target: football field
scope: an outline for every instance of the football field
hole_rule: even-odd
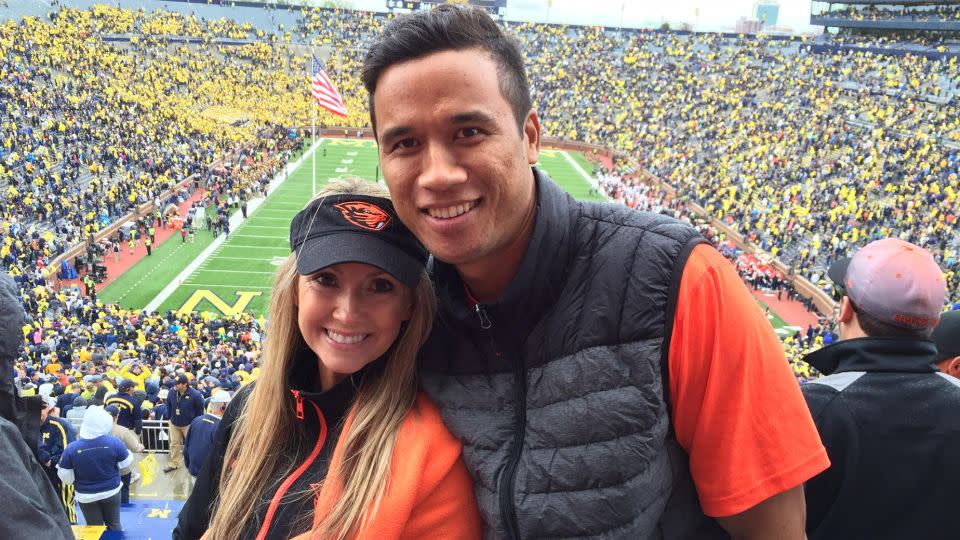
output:
[[[140,262],[101,291],[100,296],[105,301],[136,309],[146,308],[162,312],[169,310],[197,311],[229,316],[242,312],[265,316],[276,268],[289,253],[289,228],[292,218],[327,180],[350,175],[376,181],[378,173],[377,150],[372,140],[325,139],[314,146],[260,205],[255,207],[227,238],[213,239],[207,230],[199,230],[195,244],[183,244],[174,238],[158,247],[154,257]],[[602,200],[591,188],[589,181],[592,165],[580,154],[545,149],[541,154],[538,166],[575,197],[583,199]],[[314,159],[316,171],[315,182],[313,174]]]

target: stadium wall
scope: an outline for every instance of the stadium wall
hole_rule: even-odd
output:
[[[950,21],[934,21],[890,20],[854,20],[849,18],[825,17],[812,15],[810,19],[810,25],[822,25],[828,27],[855,28],[890,30],[911,30],[934,31],[960,31],[960,22]]]
[[[853,50],[860,52],[867,52],[878,55],[883,55],[899,57],[908,56],[921,56],[931,60],[949,61],[949,59],[956,57],[960,57],[960,52],[952,51],[939,51],[927,49],[899,49],[865,46],[846,44],[842,45],[832,44],[809,44],[809,52],[814,54],[846,52]]]

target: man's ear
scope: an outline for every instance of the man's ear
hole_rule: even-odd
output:
[[[853,305],[848,297],[844,296],[841,300],[840,306],[840,310],[838,316],[838,322],[846,324],[852,321],[856,314],[853,309]]]
[[[952,359],[948,360],[946,364],[946,369],[943,370],[945,373],[954,377],[960,379],[960,355]]]
[[[523,126],[524,143],[526,148],[526,153],[529,165],[537,164],[539,157],[539,151],[541,143],[541,128],[536,110],[531,109],[528,113]]]

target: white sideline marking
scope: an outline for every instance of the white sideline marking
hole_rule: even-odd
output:
[[[612,200],[599,185],[594,178],[585,171],[574,159],[570,157],[568,152],[564,151],[561,154],[565,159],[584,179],[591,186],[608,201]]]
[[[169,298],[178,287],[188,279],[190,275],[198,269],[226,240],[225,235],[221,234],[208,245],[201,254],[182,271],[143,308],[149,313],[157,310],[160,305]],[[313,154],[318,146],[323,143],[325,139],[319,139],[296,161],[288,164],[270,184],[267,192],[272,192],[286,181],[290,177],[291,173],[299,167],[307,156]],[[242,213],[236,210],[229,220],[229,226],[231,230],[235,230],[243,220]],[[248,205],[248,215],[252,214],[266,199],[262,198],[255,198]],[[193,285],[203,287],[202,283]]]

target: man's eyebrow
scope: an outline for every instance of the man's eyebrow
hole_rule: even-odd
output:
[[[397,126],[388,129],[384,131],[384,132],[380,137],[381,140],[389,140],[397,137],[402,136],[412,131],[412,128],[408,126]]]
[[[449,117],[450,123],[455,125],[469,123],[476,123],[491,124],[496,122],[495,118],[487,113],[477,110],[473,110],[455,114]],[[413,131],[412,126],[404,126],[400,125],[386,129],[380,137],[381,141],[386,141],[406,135]]]
[[[450,119],[452,124],[459,124],[475,122],[486,123],[495,123],[495,119],[487,113],[477,110],[454,114]]]

